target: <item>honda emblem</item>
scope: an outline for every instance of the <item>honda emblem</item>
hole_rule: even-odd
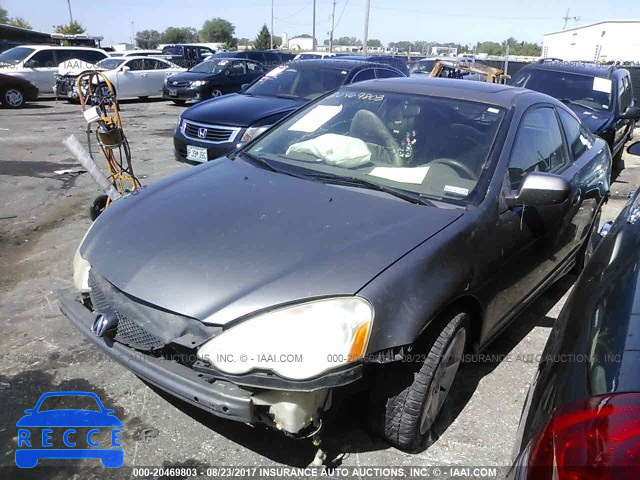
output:
[[[203,139],[207,137],[207,134],[208,132],[206,128],[199,128],[198,131],[198,137]]]

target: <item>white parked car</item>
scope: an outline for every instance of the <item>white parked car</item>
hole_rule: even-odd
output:
[[[73,59],[93,64],[108,57],[107,53],[101,49],[85,47],[41,45],[25,45],[12,48],[0,54],[0,73],[22,78],[34,84],[39,90],[41,94],[51,94],[59,64],[68,62]]]
[[[173,74],[187,70],[160,58],[137,56],[136,57],[108,58],[95,64],[92,69],[101,71],[113,85],[118,99],[139,97],[143,98],[162,95],[162,91],[165,79]],[[61,72],[57,79],[55,88],[57,96],[73,100],[78,98],[76,86],[76,79],[83,71],[73,70],[75,71]]]
[[[133,50],[114,52],[109,52],[109,56],[113,58],[131,57],[136,56],[158,56],[162,55],[162,50]]]

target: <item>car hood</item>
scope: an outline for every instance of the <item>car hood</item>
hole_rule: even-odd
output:
[[[115,202],[97,219],[81,247],[81,254],[97,272],[125,293],[166,310],[214,324],[223,324],[256,311],[276,305],[317,297],[354,294],[400,257],[459,218],[463,211],[413,204],[381,192],[326,184],[267,171],[236,160],[224,158],[176,174]]]
[[[181,116],[185,119],[201,123],[245,127],[250,126],[262,119],[275,115],[288,113],[298,108],[306,102],[302,99],[287,99],[275,97],[259,96],[254,96],[243,94],[229,94],[201,102],[187,109]]]
[[[577,105],[573,105],[567,105],[578,117],[587,128],[594,134],[599,133],[608,123],[612,118],[612,113],[592,110]]]
[[[16,426],[21,427],[123,427],[122,422],[116,417],[102,412],[85,410],[51,410],[23,416],[17,423]]]

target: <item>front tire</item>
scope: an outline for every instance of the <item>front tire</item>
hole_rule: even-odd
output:
[[[371,395],[371,420],[375,422],[374,429],[388,442],[399,449],[411,451],[419,449],[429,438],[429,434],[450,390],[462,360],[468,337],[470,317],[466,312],[456,312],[443,315],[435,325],[439,326],[431,336],[425,339],[422,345],[413,351],[413,363],[403,362],[395,366],[396,371],[381,378]]]
[[[13,87],[9,87],[2,92],[1,103],[9,108],[15,109],[22,108],[25,104],[25,98],[23,92],[18,88]]]

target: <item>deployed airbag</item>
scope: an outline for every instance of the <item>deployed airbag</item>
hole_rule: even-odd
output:
[[[323,161],[329,165],[340,166],[346,168],[354,168],[369,163],[371,158],[371,153],[366,143],[360,139],[344,135],[332,134],[324,134],[315,138],[301,142],[295,143],[289,146],[286,152],[287,156],[298,153],[312,156],[318,161]]]

